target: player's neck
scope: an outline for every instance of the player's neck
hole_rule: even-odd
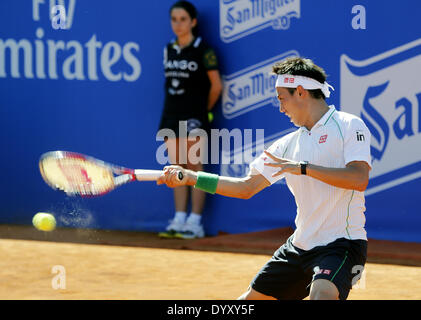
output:
[[[318,99],[313,103],[309,104],[307,108],[308,112],[307,120],[305,123],[304,127],[305,127],[310,131],[315,124],[325,115],[325,113],[329,111],[329,107],[325,101],[326,100]]]

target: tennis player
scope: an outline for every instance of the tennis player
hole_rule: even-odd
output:
[[[289,58],[274,65],[273,70],[277,75],[276,90],[280,105],[280,112],[285,114],[298,129],[276,141],[250,164],[249,174],[243,178],[224,177],[203,172],[194,172],[175,166],[166,167],[158,182],[173,187],[181,185],[190,185],[207,192],[232,197],[247,199],[284,177],[297,203],[296,228],[292,236],[277,250],[252,281],[250,287],[239,299],[302,299],[308,296],[312,299],[346,299],[352,286],[360,275],[354,270],[361,270],[366,262],[367,240],[365,228],[365,204],[364,191],[367,186],[371,167],[370,144],[370,133],[363,121],[356,116],[336,110],[333,105],[329,106],[324,100],[330,96],[331,86],[327,83],[325,71],[308,59],[298,58]],[[179,182],[175,176],[181,169],[186,178]],[[282,203],[274,203],[274,206],[282,207]]]
[[[176,164],[194,171],[203,170],[203,154],[193,160],[187,156],[193,145],[200,150],[205,150],[205,141],[199,134],[209,132],[209,123],[208,112],[214,108],[222,90],[222,84],[219,73],[217,60],[214,50],[206,44],[198,34],[198,24],[196,8],[189,1],[178,1],[170,7],[171,26],[176,38],[167,45],[164,50],[165,86],[165,101],[159,129],[163,133],[170,129],[174,136],[164,136],[171,164]],[[181,186],[174,189],[175,214],[165,232],[160,233],[160,237],[176,237],[186,239],[199,238],[204,236],[204,230],[201,217],[205,202],[206,194],[202,190],[185,186]],[[191,212],[187,217],[188,200],[191,193]],[[196,135],[197,139],[190,139]],[[202,147],[197,146],[202,143]]]

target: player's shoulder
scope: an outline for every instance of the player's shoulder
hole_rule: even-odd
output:
[[[291,132],[287,134],[286,134],[279,139],[279,140],[288,141],[292,139],[294,137],[298,135],[299,131],[299,129],[296,129]]]
[[[284,135],[276,140],[271,144],[270,148],[275,148],[281,146],[287,145],[294,137],[296,137],[299,131],[298,129]]]
[[[370,136],[370,132],[363,120],[359,117],[357,115],[342,111],[337,111],[335,116],[335,120],[336,118],[343,136],[345,137],[350,136],[356,133],[358,134],[362,133]]]
[[[365,126],[364,122],[363,121],[359,116],[343,111],[336,111],[334,115],[333,116],[335,119],[341,126],[346,127],[352,127],[361,125]]]

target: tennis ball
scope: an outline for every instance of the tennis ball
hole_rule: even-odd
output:
[[[214,116],[212,112],[208,112],[208,118],[209,122],[212,122],[214,118]]]
[[[54,216],[52,214],[40,212],[33,216],[32,222],[36,229],[43,231],[51,231],[55,229],[56,225],[56,220]]]

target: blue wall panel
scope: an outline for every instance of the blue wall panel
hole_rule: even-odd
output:
[[[2,152],[0,163],[2,169],[0,223],[30,224],[34,213],[48,210],[56,215],[60,226],[110,229],[158,231],[163,229],[173,214],[172,191],[149,182],[129,185],[97,199],[71,199],[52,190],[42,181],[38,168],[38,159],[42,153],[53,150],[67,150],[84,153],[126,167],[161,169],[154,155],[161,143],[155,139],[163,104],[164,82],[162,59],[163,46],[173,37],[170,27],[168,10],[173,1],[63,1],[69,15],[73,11],[71,27],[66,30],[53,28],[49,15],[50,1],[9,1],[0,2],[0,145]],[[265,145],[294,128],[273,103],[274,87],[253,87],[253,76],[264,74],[270,85],[268,73],[273,62],[283,56],[298,55],[309,57],[325,69],[335,90],[328,102],[340,109],[363,117],[372,131],[373,168],[366,198],[367,235],[372,238],[421,242],[421,210],[417,199],[420,195],[421,183],[421,29],[418,15],[421,3],[409,0],[399,2],[335,0],[196,0],[201,34],[217,52],[224,81],[224,93],[215,110],[214,128],[264,130]],[[295,202],[284,183],[279,183],[246,201],[210,195],[204,216],[206,232],[212,236],[220,231],[233,233],[261,230],[293,225],[296,211]],[[240,164],[208,165],[207,169],[214,172],[239,176],[245,174],[250,158]],[[362,5],[365,10],[365,29],[355,29],[352,24],[363,12],[352,12],[354,5]],[[240,96],[240,90],[248,86],[252,93]],[[224,154],[243,152],[231,146]]]

